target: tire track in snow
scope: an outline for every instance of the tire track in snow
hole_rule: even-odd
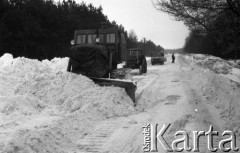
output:
[[[79,139],[77,143],[78,148],[81,153],[96,152],[96,153],[98,152],[102,153],[104,150],[103,146],[109,138],[112,133],[117,129],[118,129],[121,124],[121,122],[119,122],[112,120],[107,120],[96,126],[98,127],[93,131],[92,131],[90,135],[86,135],[83,139]]]

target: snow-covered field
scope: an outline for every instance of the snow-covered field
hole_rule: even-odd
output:
[[[133,78],[137,83],[137,89],[136,94],[137,106],[134,107],[132,101],[127,95],[124,89],[116,87],[101,87],[97,85],[85,76],[73,74],[66,71],[68,58],[56,58],[50,61],[46,60],[42,61],[32,60],[25,58],[13,58],[11,54],[6,54],[0,58],[0,152],[5,153],[68,153],[91,152],[142,152],[141,148],[143,143],[142,126],[146,123],[172,123],[172,130],[183,129],[188,131],[209,128],[210,123],[218,130],[228,129],[234,131],[239,138],[240,134],[240,76],[239,61],[226,61],[216,57],[206,55],[196,54],[176,55],[176,64],[171,64],[171,54],[166,55],[168,61],[163,65],[150,65],[150,58],[147,58],[148,64],[148,74],[138,75],[138,70],[133,70],[134,77]]]

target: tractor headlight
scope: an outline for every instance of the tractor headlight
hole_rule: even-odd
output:
[[[99,43],[100,42],[100,38],[96,38],[96,42]]]
[[[75,44],[74,40],[71,40],[70,44],[73,45]]]

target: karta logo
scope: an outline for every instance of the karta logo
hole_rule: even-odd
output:
[[[217,152],[217,150],[219,149],[225,152],[233,151],[237,152],[239,149],[236,145],[236,138],[235,134],[231,131],[226,130],[220,135],[226,137],[228,137],[218,142],[218,148],[215,148],[213,145],[213,136],[218,136],[220,132],[216,131],[213,131],[213,127],[212,124],[207,132],[201,131],[192,131],[192,136],[193,144],[191,148],[189,145],[189,136],[187,132],[185,131],[176,131],[175,135],[175,140],[173,140],[171,144],[167,143],[168,142],[164,139],[164,135],[169,128],[171,124],[163,124],[163,125],[159,132],[158,131],[158,124],[154,125],[150,124],[147,124],[143,126],[143,130],[144,138],[143,148],[142,148],[144,152],[158,152],[158,142],[165,151],[171,152],[175,151],[176,152],[188,151],[188,152],[192,151],[193,152],[199,152],[199,137],[201,136],[205,136],[207,141],[207,147],[209,151],[213,152]],[[183,144],[181,148],[179,144]]]

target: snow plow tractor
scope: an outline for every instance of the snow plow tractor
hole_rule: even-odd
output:
[[[128,51],[125,37],[124,33],[120,30],[115,28],[101,28],[103,29],[81,30],[76,30],[74,34],[74,40],[71,41],[72,46],[70,50],[69,59],[67,70],[68,71],[73,73],[85,75],[91,79],[97,84],[104,86],[115,86],[120,87],[125,89],[128,94],[135,104],[135,98],[136,84],[132,81],[130,71],[131,73],[131,69],[125,68],[117,69],[117,64],[121,63],[127,59],[128,59]]]
[[[163,65],[164,63],[165,61],[166,63],[166,58],[164,56],[164,51],[153,51],[151,54],[151,64],[153,65],[158,64]]]
[[[143,50],[138,48],[133,48],[135,49],[129,49],[129,57],[126,63],[125,67],[133,69],[139,69],[139,73],[142,74],[147,72],[147,62],[145,57],[143,53]]]

